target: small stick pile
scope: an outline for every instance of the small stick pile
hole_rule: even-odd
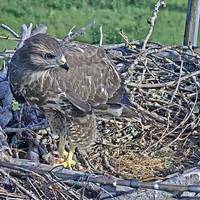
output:
[[[200,58],[198,53],[199,49],[192,49],[175,46],[164,46],[157,44],[148,44],[145,51],[142,50],[142,45],[136,42],[131,44],[135,48],[120,47],[109,49],[109,46],[104,47],[108,50],[108,55],[112,57],[117,69],[125,81],[126,87],[131,99],[135,115],[131,119],[115,119],[106,121],[103,119],[105,123],[105,127],[100,126],[101,135],[103,139],[102,148],[95,147],[95,151],[90,156],[90,161],[99,169],[108,171],[118,176],[127,177],[136,177],[140,179],[148,179],[160,174],[161,171],[175,171],[182,167],[183,161],[187,160],[198,147],[198,133],[200,129],[200,114],[199,110],[200,100],[199,94],[200,78]],[[102,119],[99,119],[101,125]]]
[[[169,46],[163,46],[155,44],[149,44],[147,51],[141,51],[141,45],[134,49],[129,49],[124,52],[124,47],[120,51],[123,56],[114,59],[117,67],[128,66],[128,72],[122,73],[126,81],[126,85],[131,97],[133,106],[135,107],[135,112],[137,112],[140,119],[140,124],[142,132],[142,137],[145,143],[148,148],[167,142],[168,147],[179,140],[186,142],[189,135],[197,133],[199,126],[200,115],[199,111],[200,99],[199,95],[200,77],[200,59],[198,52],[199,48],[193,49],[195,50],[185,48]],[[168,138],[171,138],[169,142]]]

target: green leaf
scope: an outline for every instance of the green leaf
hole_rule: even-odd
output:
[[[20,106],[19,102],[18,102],[14,99],[13,98],[12,105],[12,110],[15,111],[19,111],[20,110]]]

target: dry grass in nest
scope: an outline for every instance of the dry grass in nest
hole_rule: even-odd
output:
[[[158,171],[161,171],[165,169],[165,161],[164,159],[154,158],[147,155],[140,155],[130,151],[126,153],[128,154],[122,155],[121,155],[117,161],[116,167],[117,165],[117,171],[120,173],[127,174],[125,173],[132,174],[132,177],[142,180],[145,179],[153,179],[153,178]]]

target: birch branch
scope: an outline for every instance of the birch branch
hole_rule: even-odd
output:
[[[147,43],[151,36],[153,32],[155,24],[159,11],[160,7],[164,7],[166,5],[165,0],[158,0],[153,11],[152,16],[148,22],[149,22],[150,26],[149,32],[148,33],[144,41],[142,48],[142,50],[145,50],[146,48]]]

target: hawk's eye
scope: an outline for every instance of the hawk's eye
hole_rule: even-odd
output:
[[[52,59],[56,57],[56,56],[50,53],[46,53],[44,56],[45,59]]]

